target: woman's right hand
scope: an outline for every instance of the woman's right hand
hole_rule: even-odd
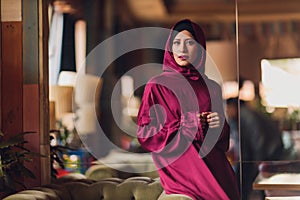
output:
[[[207,117],[207,115],[211,112],[202,112],[198,114],[198,116],[200,120],[201,127],[203,132],[208,128]]]
[[[220,126],[220,118],[218,113],[216,112],[211,112],[209,113],[208,113],[206,117],[206,121],[210,129],[211,128],[219,128]]]
[[[220,125],[220,118],[217,112],[201,112],[203,113],[199,113],[198,117],[200,118],[201,128],[202,126],[202,131],[207,130],[207,128],[218,128]]]

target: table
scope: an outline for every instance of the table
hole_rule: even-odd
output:
[[[300,196],[292,196],[288,197],[266,197],[265,200],[299,200],[300,198]]]
[[[300,196],[300,173],[272,173],[260,172],[256,178],[253,184],[253,189],[256,190],[264,190],[267,197],[280,196]]]

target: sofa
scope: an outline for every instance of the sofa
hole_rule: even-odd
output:
[[[158,178],[154,179],[147,177],[131,177],[126,179],[114,178],[106,178],[96,181],[82,176],[79,178],[65,178],[63,177],[59,179],[54,183],[24,190],[6,197],[2,200],[80,200],[84,199],[91,200],[152,200],[192,200],[184,195],[167,195],[165,194]]]
[[[151,156],[150,154],[146,154],[140,153],[141,154],[117,150],[111,150],[108,155],[104,157],[93,162],[91,166],[86,170],[85,174],[87,178],[95,180],[101,180],[99,179],[114,177],[124,179],[134,176],[144,176],[149,177],[154,179],[160,177],[157,171]]]

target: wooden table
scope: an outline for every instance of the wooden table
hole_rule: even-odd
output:
[[[270,173],[260,172],[256,178],[253,184],[253,189],[256,190],[264,190],[267,197],[273,197],[278,196],[276,197],[289,196],[300,196],[300,173]]]
[[[300,196],[292,196],[288,197],[266,197],[265,200],[299,200],[300,198]]]

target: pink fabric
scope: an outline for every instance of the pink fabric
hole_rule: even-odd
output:
[[[167,42],[163,67],[164,72],[160,75],[153,78],[147,83],[138,116],[138,128],[137,133],[138,139],[143,148],[151,152],[161,178],[161,182],[167,194],[184,194],[189,196],[196,200],[204,199],[207,200],[224,200],[228,199],[235,200],[239,200],[239,194],[235,176],[231,166],[225,155],[229,145],[229,127],[226,121],[223,110],[223,102],[219,85],[213,81],[209,79],[203,74],[205,62],[205,40],[204,35],[199,26],[192,23],[196,36],[196,40],[203,46],[197,66],[184,68],[178,66],[174,60],[169,48],[170,44],[170,36]],[[217,111],[221,117],[221,128],[209,129],[203,133],[197,113],[204,111]]]

